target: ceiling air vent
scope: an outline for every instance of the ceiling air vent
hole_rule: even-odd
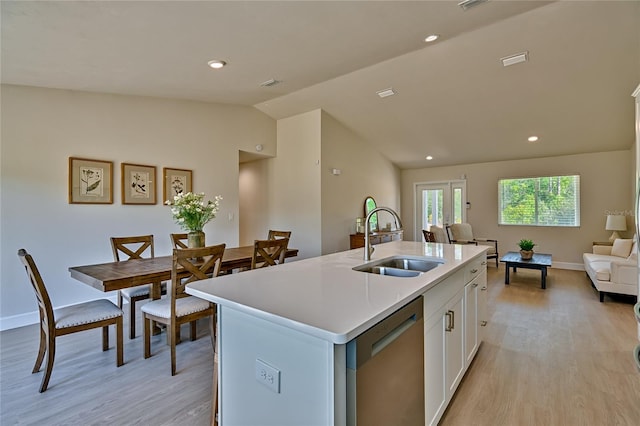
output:
[[[505,67],[528,61],[528,51],[527,51],[520,53],[501,58],[504,67]]]
[[[274,86],[282,82],[274,79],[270,79],[260,84],[261,87],[269,87]]]
[[[390,96],[395,95],[395,92],[393,88],[386,88],[388,89],[381,90],[376,92],[377,94],[380,98],[384,98]]]
[[[465,11],[471,8],[479,5],[489,0],[465,0],[458,3],[458,5]]]

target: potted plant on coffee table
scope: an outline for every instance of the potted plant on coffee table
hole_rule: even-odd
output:
[[[533,253],[533,248],[535,245],[532,240],[528,239],[521,239],[518,243],[518,244],[520,248],[520,254],[522,259],[525,260],[529,260],[533,257],[534,251]]]

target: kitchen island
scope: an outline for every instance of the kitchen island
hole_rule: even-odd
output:
[[[220,424],[225,425],[346,425],[346,344],[416,298],[424,295],[425,340],[425,376],[427,423],[437,422],[478,348],[481,338],[479,328],[483,311],[481,288],[486,289],[486,269],[485,248],[475,246],[397,241],[376,246],[372,261],[396,255],[423,257],[440,260],[441,265],[416,277],[399,277],[371,274],[351,269],[364,263],[362,248],[284,264],[280,266],[218,277],[189,284],[186,292],[218,304],[220,404]],[[453,346],[461,346],[452,357],[455,362],[449,363],[450,337],[445,332],[456,309],[465,311],[457,314],[458,327]],[[442,356],[431,359],[434,344],[441,349]],[[440,393],[440,376],[447,382]],[[463,360],[462,370],[457,370],[457,359]]]

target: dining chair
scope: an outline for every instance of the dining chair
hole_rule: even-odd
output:
[[[271,240],[275,239],[286,238],[290,239],[291,235],[291,231],[287,231],[269,230],[268,235],[268,239]]]
[[[110,238],[114,259],[116,261],[122,261],[131,259],[154,258],[154,242],[153,235],[142,235],[144,236],[114,237]],[[117,292],[117,304],[120,309],[123,305],[123,298],[129,300],[129,338],[134,340],[136,333],[136,322],[135,318],[136,306],[136,302],[151,298],[152,284],[122,289]],[[166,294],[166,286],[163,282],[161,285],[161,294]]]
[[[498,240],[493,239],[474,237],[473,231],[471,225],[468,223],[456,223],[446,226],[447,231],[447,235],[451,244],[464,244],[487,245],[489,248],[486,253],[486,259],[495,259],[496,267],[499,267]]]
[[[281,239],[255,240],[254,243],[254,248],[251,265],[251,269],[258,269],[264,267],[273,266],[284,263],[289,240],[288,238],[279,238]]]
[[[424,238],[425,242],[436,242],[436,237],[434,232],[428,231],[423,229],[422,231]]]
[[[211,317],[210,328],[212,344],[215,352],[215,304],[200,298],[188,295],[184,290],[187,284],[204,279],[217,276],[219,272],[225,248],[225,244],[200,248],[174,249],[172,265],[171,280],[168,291],[170,297],[154,300],[142,306],[144,329],[144,359],[149,358],[151,354],[151,326],[153,321],[166,325],[171,355],[171,375],[176,375],[176,348],[178,332],[181,324],[190,323],[190,337],[192,341],[196,340],[196,321],[201,318]]]
[[[68,306],[54,310],[42,277],[31,255],[24,249],[18,250],[18,256],[23,264],[37,298],[40,321],[40,337],[39,350],[32,374],[39,371],[46,355],[47,359],[43,376],[39,391],[41,393],[47,390],[54,363],[56,347],[56,337],[96,328],[102,328],[102,346],[104,351],[109,350],[109,326],[114,324],[116,331],[116,363],[118,367],[124,364],[123,357],[123,311],[110,301],[106,299],[101,299]]]
[[[188,248],[188,243],[187,245],[188,238],[188,234],[186,233],[172,233],[170,235],[173,246],[176,249],[184,249]]]

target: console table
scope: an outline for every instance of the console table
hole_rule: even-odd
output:
[[[391,231],[378,231],[370,233],[370,241],[372,245],[394,241],[403,239],[403,230],[395,230]],[[350,234],[350,249],[360,248],[364,247],[364,233],[358,233],[354,234]]]

